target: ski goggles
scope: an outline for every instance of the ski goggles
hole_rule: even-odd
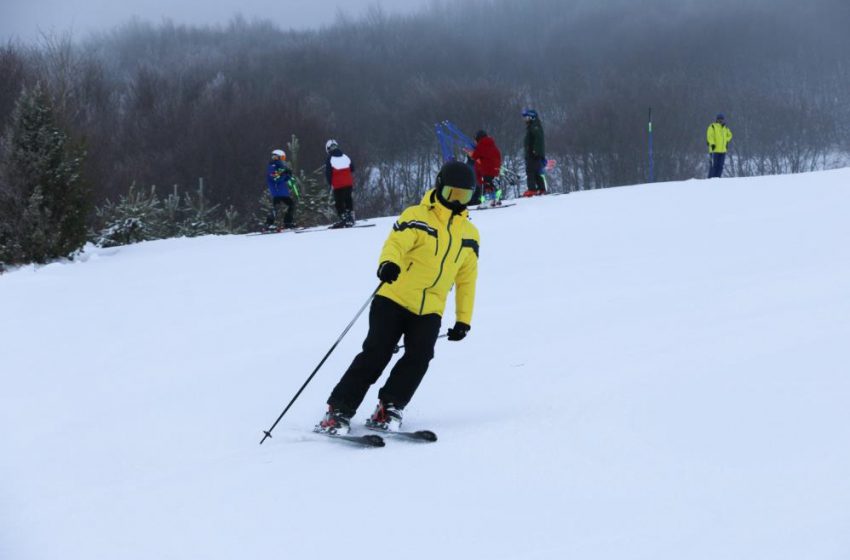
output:
[[[443,199],[449,202],[457,202],[464,205],[468,204],[471,200],[474,192],[473,189],[449,186],[443,186],[441,192]]]

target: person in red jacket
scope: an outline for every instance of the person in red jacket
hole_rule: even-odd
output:
[[[473,161],[477,180],[476,196],[473,200],[483,205],[488,203],[492,206],[501,205],[501,191],[495,187],[494,180],[499,176],[501,167],[501,153],[494,141],[484,130],[479,130],[475,136],[476,144],[474,149],[468,152],[469,158]]]
[[[354,165],[349,157],[342,152],[337,141],[329,138],[325,146],[327,157],[325,168],[326,179],[332,189],[335,203],[335,207],[339,217],[339,221],[330,227],[339,228],[352,227],[355,223],[352,197]]]

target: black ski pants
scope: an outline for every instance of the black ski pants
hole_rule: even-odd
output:
[[[292,198],[288,196],[282,196],[278,197],[273,197],[272,202],[272,208],[267,217],[267,225],[272,227],[275,223],[277,215],[277,208],[282,203],[286,205],[287,209],[284,215],[283,220],[285,227],[290,227],[293,225],[295,204]]]
[[[526,157],[525,161],[527,178],[527,189],[533,191],[546,191],[546,184],[543,172],[543,163],[542,159],[535,157]]]
[[[353,187],[345,187],[333,189],[333,193],[335,205],[335,208],[339,217],[342,219],[346,219],[353,210],[353,199],[352,195]]]
[[[412,398],[426,372],[433,355],[441,324],[441,316],[436,314],[416,315],[389,299],[381,296],[376,296],[371,303],[369,318],[369,330],[360,353],[355,358],[332,392],[327,403],[335,409],[353,416],[365,397],[368,390],[380,377],[393,355],[393,350],[403,335],[404,353],[392,369],[388,379],[379,392],[379,399],[385,403],[391,403],[400,408],[404,408]]]

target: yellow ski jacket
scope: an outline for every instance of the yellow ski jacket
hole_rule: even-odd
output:
[[[709,153],[727,153],[728,144],[732,138],[731,130],[724,124],[717,122],[713,122],[708,127],[706,136]]]
[[[479,247],[479,232],[471,222],[467,210],[458,215],[438,202],[434,189],[426,193],[419,205],[408,207],[398,218],[382,249],[378,264],[389,260],[402,268],[399,278],[391,284],[383,284],[377,294],[392,300],[417,315],[443,314],[447,296],[453,285],[456,285],[456,320],[471,325],[477,275]]]

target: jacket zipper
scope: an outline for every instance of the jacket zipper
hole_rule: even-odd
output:
[[[436,286],[442,274],[445,262],[450,252],[452,243],[451,224],[455,214],[452,214],[449,219],[447,226],[447,230],[449,238],[446,251],[441,261],[438,274],[432,285],[425,289],[424,288],[420,306],[419,315],[423,313],[427,291]]]

